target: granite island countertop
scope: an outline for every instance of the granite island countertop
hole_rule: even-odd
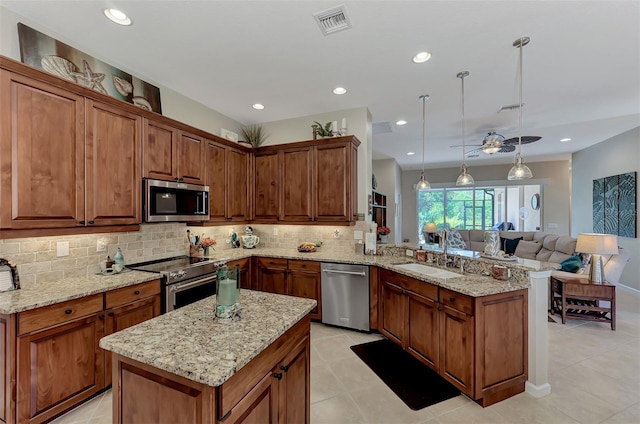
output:
[[[241,289],[241,320],[233,322],[223,323],[214,321],[215,295],[100,339],[100,347],[131,359],[209,386],[220,386],[242,367],[248,363],[311,311],[318,304],[315,300]]]

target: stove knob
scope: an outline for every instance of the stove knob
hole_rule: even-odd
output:
[[[179,277],[183,277],[187,274],[186,271],[182,270],[178,272]]]
[[[179,278],[179,276],[177,272],[170,272],[169,274],[169,278],[170,280]]]

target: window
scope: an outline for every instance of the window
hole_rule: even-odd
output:
[[[524,186],[506,186],[463,188],[439,189],[427,190],[418,192],[417,231],[420,245],[425,242],[424,225],[429,222],[434,222],[440,231],[444,228],[471,229],[485,230],[494,229],[525,231],[535,231],[540,229],[541,225],[540,209],[534,209],[531,205],[530,198],[541,193],[541,185],[526,185]]]

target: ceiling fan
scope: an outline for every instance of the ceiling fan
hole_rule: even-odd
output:
[[[466,155],[475,156],[480,152],[491,155],[497,153],[507,153],[515,151],[519,141],[519,137],[515,137],[507,139],[494,131],[490,131],[484,138],[481,145],[471,145],[477,147],[465,153]],[[532,143],[541,139],[539,136],[522,136],[522,144]],[[462,147],[462,145],[454,145],[453,147]]]

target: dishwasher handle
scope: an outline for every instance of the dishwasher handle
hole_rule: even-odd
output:
[[[324,273],[328,273],[343,274],[354,275],[364,277],[367,275],[364,271],[357,272],[351,271],[347,271],[328,269],[323,269],[322,272]]]

